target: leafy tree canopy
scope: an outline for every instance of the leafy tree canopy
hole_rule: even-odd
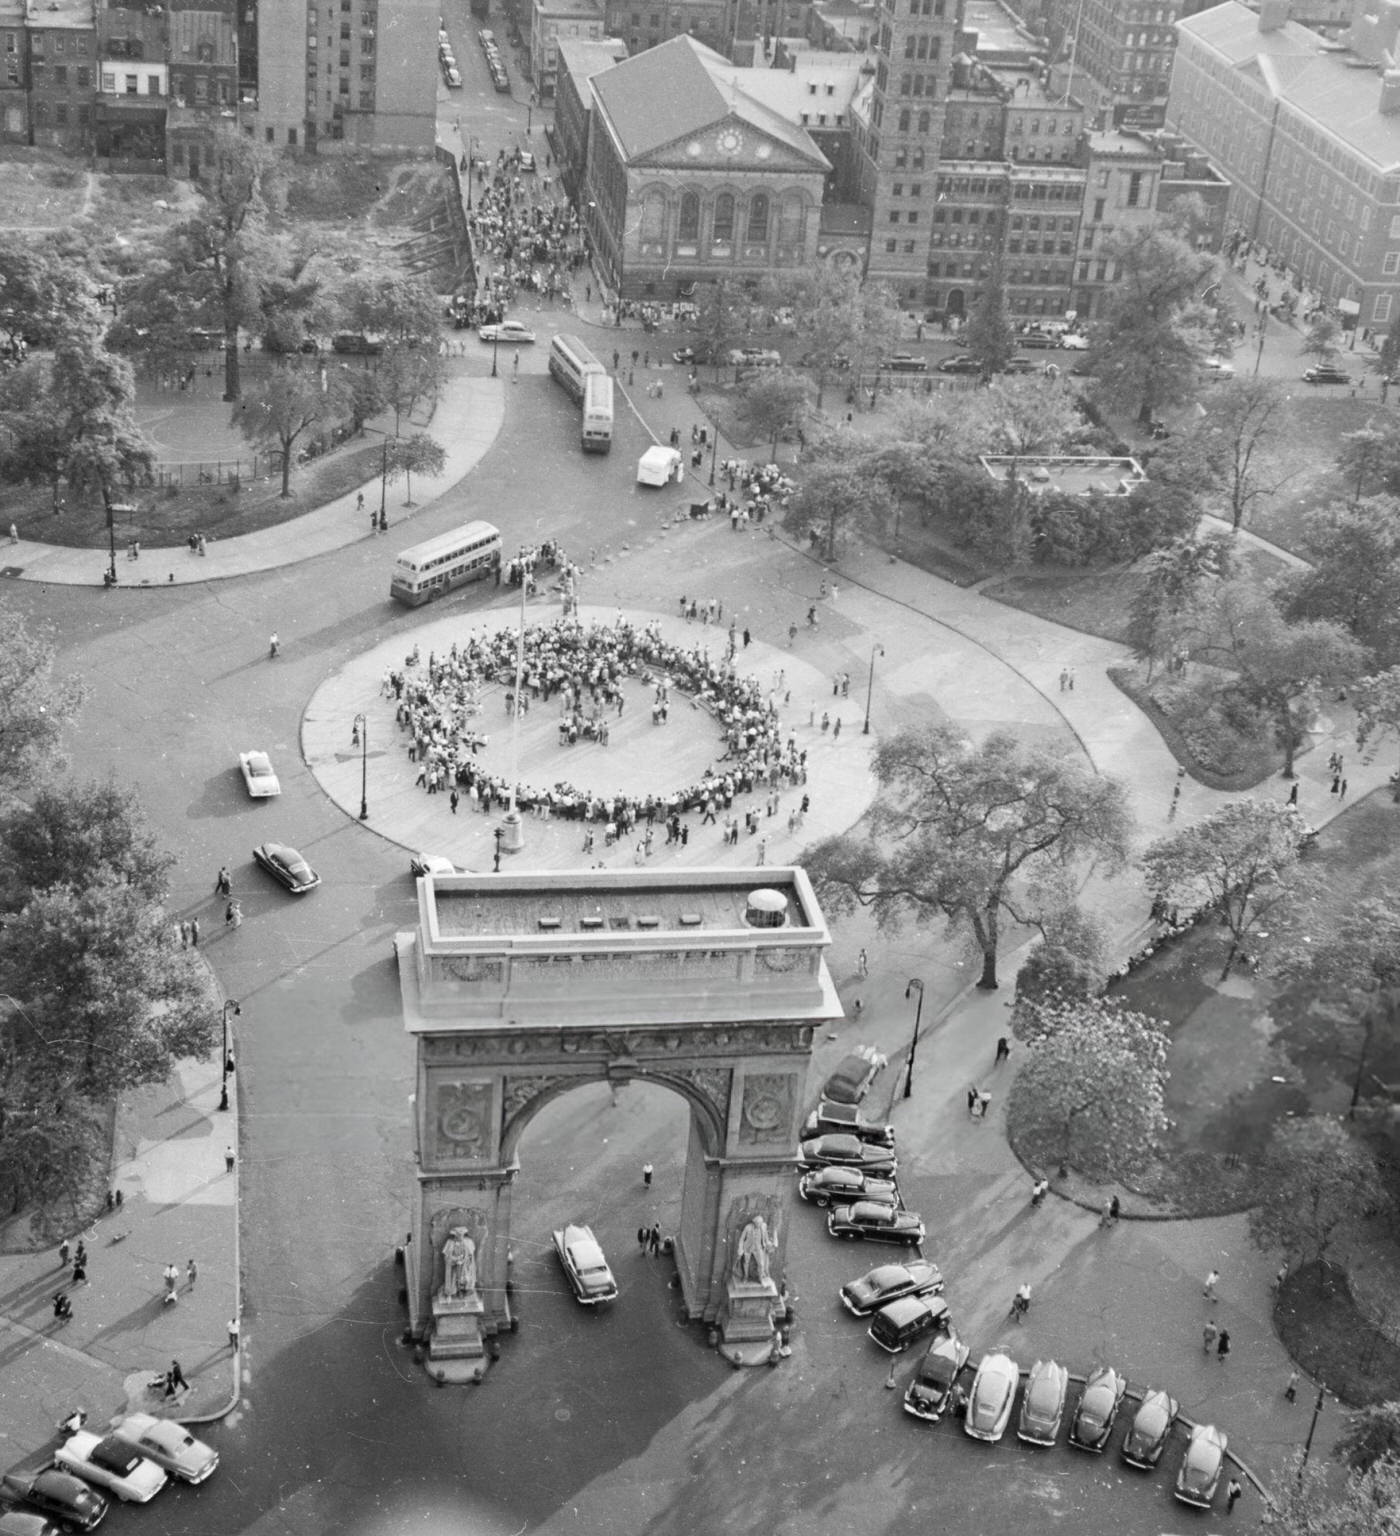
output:
[[[80,678],[54,676],[55,650],[46,637],[31,629],[17,611],[0,603],[0,804],[6,801],[62,762],[59,747],[62,732],[81,706],[85,690]]]

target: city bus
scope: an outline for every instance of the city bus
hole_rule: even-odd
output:
[[[613,380],[605,373],[589,375],[586,379],[582,411],[581,443],[584,452],[608,454],[611,446],[613,427]]]
[[[548,367],[551,374],[564,388],[576,405],[583,403],[586,380],[590,375],[606,374],[606,370],[579,338],[569,335],[557,335],[552,338]]]
[[[396,557],[392,571],[390,595],[408,606],[417,606],[435,600],[457,586],[493,575],[501,563],[501,535],[499,529],[486,521],[474,521],[405,550]]]

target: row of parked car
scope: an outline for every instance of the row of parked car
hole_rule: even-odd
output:
[[[459,89],[462,85],[462,80],[451,45],[450,37],[443,24],[439,27],[439,60],[446,84],[452,89]]]
[[[893,1356],[926,1339],[931,1340],[903,1397],[903,1411],[925,1422],[936,1422],[950,1409],[961,1416],[966,1435],[992,1444],[1001,1440],[1010,1424],[1023,1372],[1003,1345],[982,1356],[965,1391],[962,1383],[972,1352],[954,1330],[940,1269],[921,1255],[877,1267],[841,1287],[840,1301],[849,1314],[868,1320],[868,1337]],[[922,1218],[904,1208],[898,1185],[894,1127],[865,1117],[859,1103],[873,1076],[871,1060],[853,1055],[826,1082],[821,1099],[804,1124],[799,1157],[801,1198],[826,1210],[830,1235],[920,1246],[927,1233]],[[1054,1446],[1068,1417],[1068,1442],[1095,1455],[1108,1449],[1129,1387],[1125,1378],[1109,1365],[1090,1373],[1071,1415],[1069,1411],[1070,1372],[1055,1360],[1037,1360],[1026,1374],[1015,1434],[1028,1445]],[[1130,1465],[1148,1470],[1158,1465],[1180,1411],[1177,1401],[1155,1387],[1137,1395],[1139,1405],[1120,1443],[1120,1456]],[[1193,1426],[1175,1483],[1175,1497],[1191,1505],[1209,1508],[1222,1477],[1227,1440],[1213,1425]]]
[[[0,1496],[9,1504],[23,1506],[0,1513],[0,1536],[57,1536],[60,1530],[92,1531],[106,1517],[113,1497],[124,1502],[147,1503],[172,1480],[199,1485],[215,1472],[220,1456],[209,1446],[191,1436],[180,1424],[144,1412],[126,1416],[107,1434],[101,1435],[77,1427],[54,1453],[53,1465],[35,1473],[7,1472],[0,1481]]]
[[[503,57],[494,34],[488,29],[480,29],[478,37],[492,77],[494,87],[498,93],[508,92],[510,88],[510,80]]]

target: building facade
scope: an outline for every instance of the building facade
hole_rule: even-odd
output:
[[[1176,42],[1175,23],[1191,8],[1180,0],[1047,0],[1032,12],[1043,23],[1051,44],[1051,56],[1072,65],[1074,93],[1100,118],[1100,125],[1156,127],[1163,123]]]
[[[593,77],[629,57],[627,46],[620,38],[612,37],[596,40],[560,38],[553,124],[548,128],[562,182],[570,199],[576,196],[586,161],[592,99],[590,82]]]
[[[27,143],[29,134],[28,49],[24,0],[0,0],[0,138],[9,143]]]
[[[97,20],[91,0],[50,0],[51,9],[29,10],[26,17],[29,141],[33,145],[85,153],[92,145],[97,59]]]
[[[623,38],[634,55],[678,36],[690,35],[726,57],[730,54],[737,7],[728,0],[606,0],[605,29],[607,35]]]
[[[695,284],[723,279],[756,280],[774,269],[808,267],[817,259],[823,186],[831,167],[809,135],[732,83],[728,62],[689,38],[676,38],[593,77],[586,167],[579,199],[600,275],[622,297],[671,299],[691,293]]]
[[[552,101],[556,94],[556,83],[559,67],[558,51],[560,41],[578,39],[600,41],[606,34],[604,11],[598,0],[534,0],[530,38],[531,70],[532,78],[541,101]]]
[[[1393,319],[1400,282],[1400,73],[1394,62],[1400,43],[1400,7],[1385,0],[1360,0],[1341,48],[1289,20],[1286,0],[1265,0],[1257,13],[1234,0],[1182,22],[1167,116],[1170,126],[1216,162],[1231,184],[1229,217],[1235,229],[1283,259],[1298,286],[1363,327],[1385,329]]]

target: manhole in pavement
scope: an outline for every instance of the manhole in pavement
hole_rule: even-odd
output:
[[[571,1419],[572,1415],[571,1410],[564,1408],[560,1408],[555,1411],[554,1416],[557,1421],[561,1422],[565,1422]]]

